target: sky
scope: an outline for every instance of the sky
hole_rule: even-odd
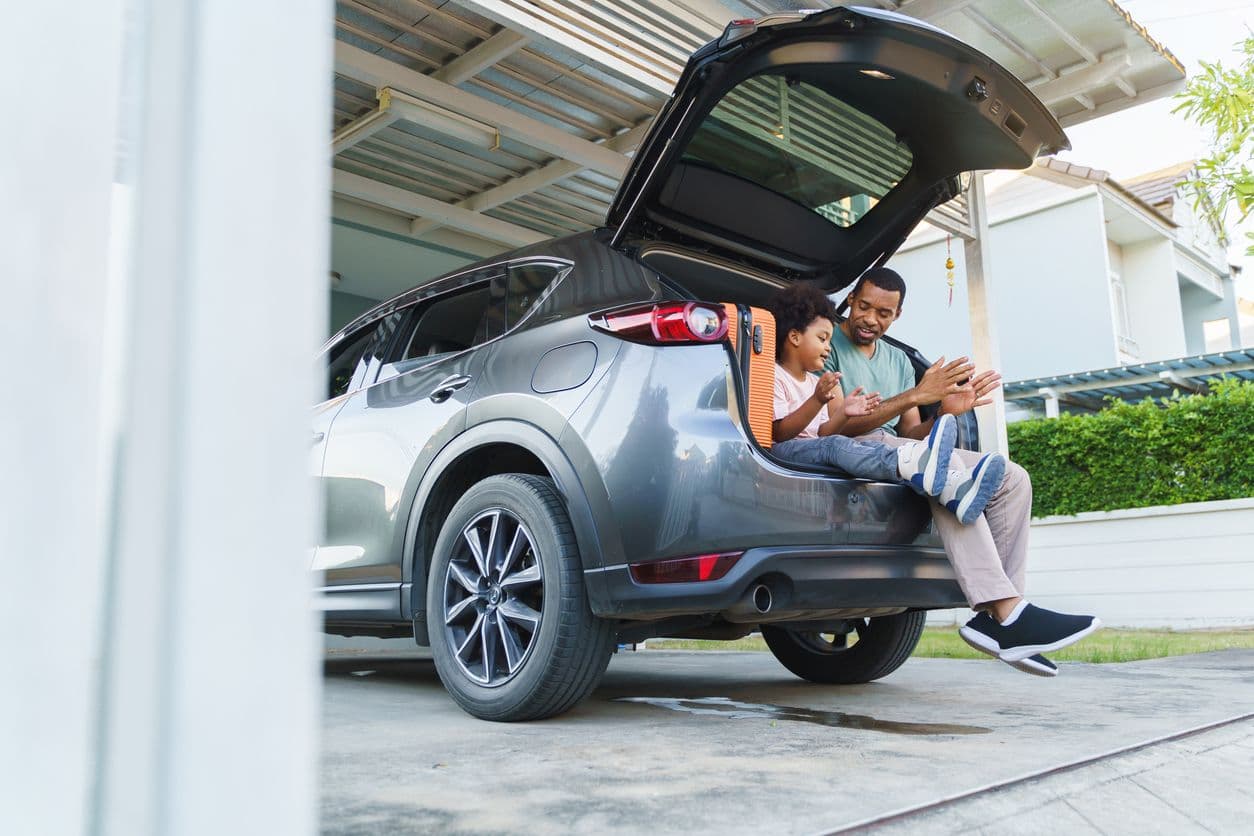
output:
[[[1074,149],[1058,156],[1074,163],[1106,170],[1118,181],[1207,154],[1207,134],[1170,110],[1178,104],[1169,97],[1066,129]],[[1254,26],[1254,3],[1229,0],[1119,0],[1116,1],[1182,62],[1190,76],[1199,71],[1199,61],[1220,62],[1229,68],[1239,64],[1242,56],[1235,47]],[[1244,231],[1254,231],[1254,215],[1240,229],[1230,226],[1230,261],[1245,268],[1238,282],[1238,295],[1254,300],[1254,259],[1246,257]]]

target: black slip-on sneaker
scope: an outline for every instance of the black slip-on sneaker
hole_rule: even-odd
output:
[[[1016,669],[1033,675],[1050,678],[1057,676],[1058,672],[1058,666],[1043,655],[1037,654],[1030,657],[1016,661],[1003,660]],[[979,651],[1000,659],[999,651],[984,646],[974,641],[961,629],[959,634],[970,646]],[[979,622],[971,632],[979,632],[980,626],[988,626],[982,624],[983,619],[997,627],[1001,627],[986,612],[980,612],[966,625],[970,627],[973,622]]]
[[[1101,626],[1100,620],[1093,616],[1064,614],[1025,604],[1015,619],[1008,625],[1000,624],[984,611],[979,614],[960,629],[960,635],[972,646],[1010,663],[1018,662],[1038,654],[1052,652],[1067,646],[1089,635]]]

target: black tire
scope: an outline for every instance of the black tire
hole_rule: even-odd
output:
[[[491,721],[526,721],[550,717],[569,710],[594,690],[607,666],[616,639],[611,625],[593,615],[587,600],[580,557],[568,515],[552,481],[535,475],[512,474],[489,477],[471,487],[452,509],[438,536],[429,575],[427,595],[428,629],[437,673],[454,700],[472,716]],[[504,532],[498,541],[492,538],[491,531]],[[514,550],[519,531],[524,542]]]
[[[764,639],[774,656],[790,671],[802,679],[823,684],[853,684],[869,682],[884,677],[901,666],[912,653],[923,632],[926,613],[920,611],[865,619],[851,619],[853,634],[847,637],[762,625],[761,630]]]

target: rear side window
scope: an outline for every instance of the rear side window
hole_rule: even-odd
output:
[[[469,286],[437,296],[415,306],[407,334],[395,359],[401,361],[433,357],[462,351],[500,335],[505,329],[505,276],[498,275]]]
[[[746,80],[729,92],[703,121],[685,151],[684,160],[745,179],[795,201],[841,227],[852,226],[899,183],[910,170],[913,160],[910,150],[887,126],[815,85],[785,75],[765,74]]]
[[[326,355],[327,399],[335,398],[347,392],[358,370],[368,363],[373,355],[384,350],[400,318],[400,313],[393,313],[347,336],[330,349]]]
[[[508,286],[506,310],[507,328],[513,328],[534,308],[538,306],[551,292],[555,282],[561,273],[568,268],[562,265],[542,263],[528,263],[511,266],[508,273]]]

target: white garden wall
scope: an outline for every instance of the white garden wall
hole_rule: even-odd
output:
[[[1036,604],[1063,611],[1098,614],[1107,626],[1130,627],[1197,628],[1231,626],[1254,626],[1254,498],[1047,517],[1032,521],[1027,597]],[[965,610],[933,613],[928,623],[950,624],[965,617]]]

